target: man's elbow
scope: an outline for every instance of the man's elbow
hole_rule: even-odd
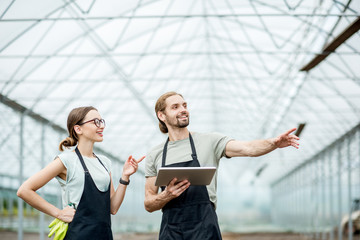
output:
[[[145,210],[150,213],[154,212],[153,211],[145,202],[144,204]]]
[[[249,153],[247,157],[258,157],[263,155],[264,154],[253,153]]]
[[[115,214],[119,211],[117,210],[112,210],[110,211],[111,215],[117,215]]]
[[[146,207],[145,206],[145,210],[150,213],[154,212],[154,210],[150,208]]]
[[[147,212],[151,213],[155,211],[155,209],[151,207],[152,206],[148,203],[146,202],[148,201],[144,201],[144,207]]]

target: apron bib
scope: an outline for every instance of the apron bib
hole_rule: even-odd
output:
[[[210,200],[206,186],[191,186],[178,197],[172,200],[165,205],[162,210],[163,212],[161,225],[159,239],[164,240],[192,240],[190,239],[199,240],[217,240],[222,239],[215,210],[213,205]],[[166,161],[167,147],[169,139],[165,143],[163,151],[162,163],[162,167],[201,167],[197,158],[195,146],[191,135],[189,132],[189,138],[192,151],[192,160],[173,164],[165,165]],[[166,189],[162,186],[162,190]]]
[[[110,206],[110,183],[107,191],[103,192],[99,191],[96,186],[77,147],[76,147],[75,151],[81,163],[84,170],[85,176],[84,190],[79,203],[72,222],[69,225],[65,240],[83,240],[87,239],[106,240],[112,240],[113,238],[111,229]],[[107,170],[99,158],[97,158],[104,167]]]

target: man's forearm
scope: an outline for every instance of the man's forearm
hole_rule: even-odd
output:
[[[175,178],[169,183],[165,189],[165,190],[160,193],[158,193],[159,188],[155,186],[155,183],[156,177],[148,177],[145,184],[145,199],[144,203],[146,211],[152,212],[163,208],[168,202],[177,197],[181,195],[190,185],[189,181],[188,180],[184,180],[178,183],[176,178]]]
[[[276,149],[277,147],[275,144],[275,139],[266,139],[262,140],[257,140],[249,141],[248,144],[247,148],[248,150],[248,156],[255,157],[257,157],[268,153]]]
[[[166,193],[165,195],[165,191],[155,195],[149,195],[145,197],[145,201],[144,203],[146,211],[151,212],[153,212],[161,209],[173,198],[170,198]]]
[[[242,156],[255,157],[260,156],[268,153],[276,149],[277,147],[275,143],[275,138],[271,138],[271,139],[260,140],[246,141],[231,141],[227,143],[225,150],[226,156],[231,157],[244,157]]]

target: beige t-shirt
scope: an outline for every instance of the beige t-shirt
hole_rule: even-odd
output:
[[[200,166],[205,167],[218,167],[220,159],[225,156],[225,147],[227,143],[234,139],[218,133],[202,133],[192,132],[191,134],[195,145],[197,156]],[[167,149],[166,164],[167,165],[175,163],[188,161],[192,160],[191,154],[192,154],[190,142],[189,138],[176,141],[169,141]],[[145,177],[150,177],[157,176],[158,171],[162,163],[162,155],[165,142],[161,143],[163,144],[158,145],[149,151],[146,158],[145,173]],[[207,188],[210,200],[216,205],[217,199],[216,195],[217,183],[217,170],[210,184]]]

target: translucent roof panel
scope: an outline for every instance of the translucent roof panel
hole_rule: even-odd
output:
[[[310,0],[292,1],[281,0],[267,1],[256,0],[252,1],[195,1],[185,0],[163,1],[97,1],[91,0],[72,1],[6,0],[0,2],[0,94],[18,103],[65,129],[66,118],[72,108],[85,105],[94,105],[107,122],[104,142],[98,146],[123,160],[130,154],[137,156],[144,155],[151,147],[166,139],[160,132],[154,110],[156,99],[165,92],[174,90],[184,95],[189,107],[191,116],[190,130],[201,132],[219,132],[240,140],[248,140],[273,137],[301,123],[305,123],[300,150],[290,149],[278,150],[255,161],[249,158],[222,161],[220,171],[228,172],[239,181],[246,175],[255,173],[266,163],[268,167],[259,178],[260,182],[268,184],[308,159],[360,122],[360,33],[356,32],[314,68],[307,72],[299,70],[307,64],[359,17],[360,1],[314,1]],[[230,182],[226,175],[220,173],[223,182]],[[9,172],[9,166],[0,171]]]

